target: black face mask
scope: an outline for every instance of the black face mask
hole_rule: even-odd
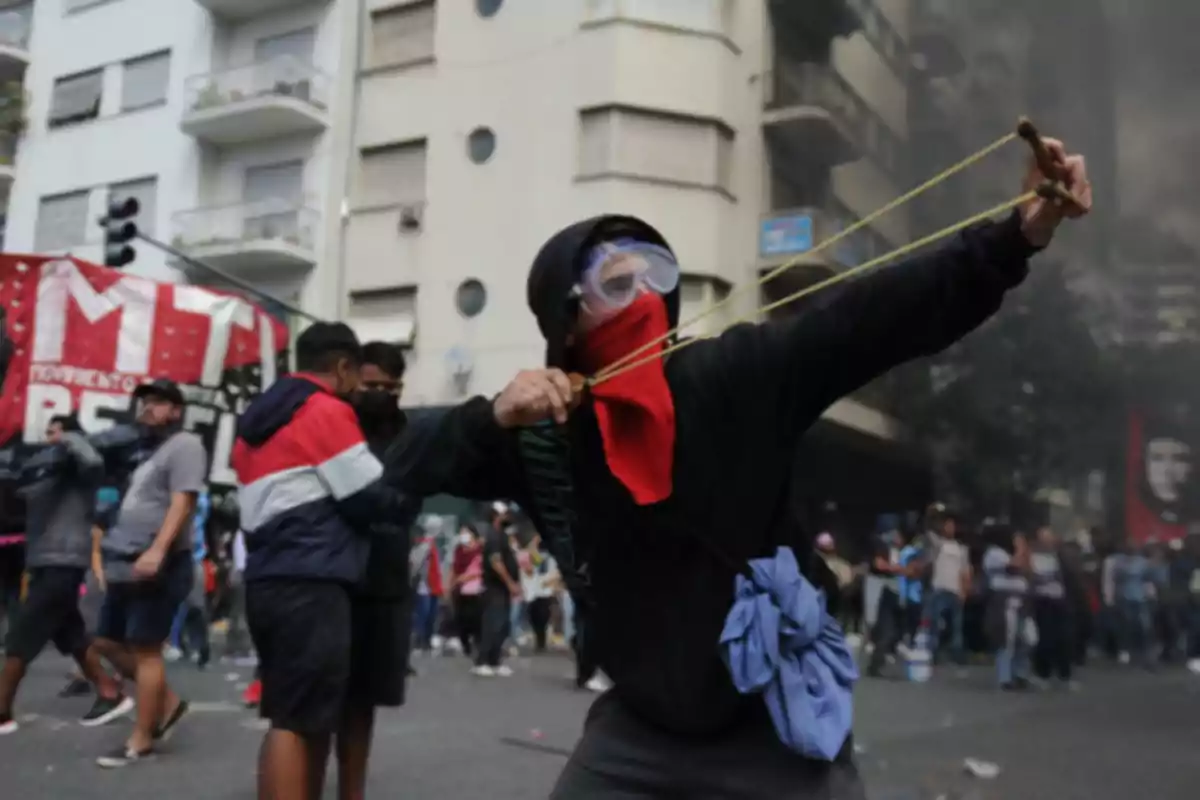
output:
[[[402,417],[395,395],[388,392],[376,390],[354,392],[350,400],[363,430],[368,436],[384,434],[392,430],[398,431]]]

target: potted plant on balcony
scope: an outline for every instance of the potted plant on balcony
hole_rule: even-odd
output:
[[[192,107],[193,111],[199,111],[218,106],[226,102],[226,99],[214,82],[209,82],[197,95]]]

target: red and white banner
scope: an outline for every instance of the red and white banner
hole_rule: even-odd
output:
[[[38,442],[51,415],[77,412],[83,429],[92,434],[129,417],[131,391],[147,380],[167,377],[179,384],[188,402],[183,424],[202,435],[211,458],[210,481],[217,486],[234,485],[228,463],[237,416],[250,399],[272,383],[285,362],[289,338],[286,326],[244,298],[208,288],[162,283],[74,259],[0,254],[0,308],[6,309],[3,322],[12,353],[0,393],[0,446],[17,441]]]
[[[1185,536],[1189,527],[1200,520],[1200,478],[1193,465],[1194,437],[1186,426],[1164,414],[1137,411],[1130,414],[1127,459],[1126,492],[1126,535],[1130,541],[1141,544],[1152,541],[1167,541]]]

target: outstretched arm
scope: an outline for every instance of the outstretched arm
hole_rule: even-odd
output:
[[[521,502],[524,498],[513,432],[502,427],[498,421],[492,401],[480,395],[446,411],[410,414],[407,428],[386,456],[385,482],[419,497],[444,493],[475,500],[509,499]]]

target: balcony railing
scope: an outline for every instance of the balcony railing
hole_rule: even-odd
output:
[[[772,111],[796,106],[813,106],[825,110],[852,136],[856,145],[894,175],[899,173],[904,143],[851,85],[830,66],[813,62],[802,62],[777,59],[775,66],[765,77],[765,108]]]
[[[220,108],[231,108],[239,104],[258,99],[289,98],[302,102],[317,110],[324,111],[328,109],[330,78],[316,67],[296,57],[284,55],[266,61],[213,73],[193,76],[186,81],[185,88],[186,106],[191,113]]]
[[[174,233],[172,244],[182,250],[193,250],[205,248],[232,248],[262,242],[280,242],[308,251],[314,250],[319,218],[318,213],[296,201],[271,199],[261,201],[195,209],[179,212],[173,217]]]
[[[28,49],[32,23],[33,3],[23,5],[0,8],[0,46],[5,46],[22,50]]]

